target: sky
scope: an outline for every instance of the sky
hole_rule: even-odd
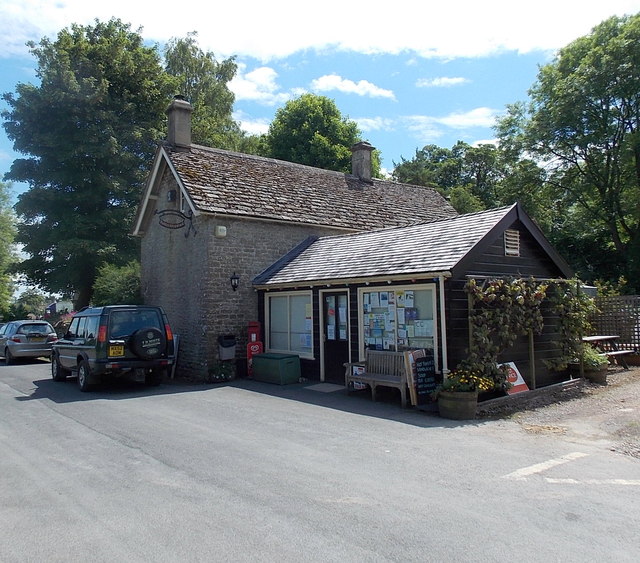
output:
[[[200,48],[214,53],[218,61],[235,55],[239,71],[230,86],[236,97],[234,117],[248,133],[265,133],[277,110],[290,100],[308,92],[333,98],[342,115],[357,122],[365,140],[381,151],[383,170],[391,171],[396,163],[415,157],[415,151],[430,143],[450,149],[459,139],[472,145],[494,140],[493,126],[508,104],[527,100],[540,66],[551,62],[557,50],[589,32],[595,25],[614,15],[632,15],[640,12],[640,0],[539,0],[530,3],[519,0],[460,0],[449,2],[426,0],[301,2],[289,0],[260,0],[167,2],[163,0],[112,0],[103,3],[92,0],[2,0],[0,7],[0,35],[4,40],[0,53],[0,93],[15,91],[16,83],[37,83],[34,60],[25,44],[46,37],[54,39],[59,31],[73,24],[86,25],[116,17],[140,32],[146,43],[163,47],[169,39],[184,37],[195,30]],[[20,155],[13,152],[12,143],[0,128],[0,180]],[[28,186],[13,184],[14,197]]]

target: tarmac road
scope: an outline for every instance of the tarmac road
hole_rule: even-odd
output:
[[[581,440],[562,432],[532,432],[516,420],[481,420],[459,423],[414,409],[402,410],[396,402],[372,403],[367,396],[346,396],[344,389],[311,383],[279,386],[245,380],[217,386],[163,385],[157,388],[121,384],[82,394],[73,380],[62,383],[51,382],[48,361],[0,368],[0,562],[49,561],[475,561],[640,561],[640,460],[614,451],[602,440]]]

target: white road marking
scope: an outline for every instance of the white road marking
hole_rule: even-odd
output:
[[[580,452],[574,452],[558,458],[553,459],[517,470],[509,474],[503,476],[504,479],[525,480],[527,476],[533,475],[574,460],[584,457],[588,455]]]
[[[613,485],[636,486],[640,486],[640,480],[614,479],[584,479],[580,480],[568,478],[561,479],[549,478],[544,478],[545,481],[549,483],[560,484],[571,484],[604,485]]]

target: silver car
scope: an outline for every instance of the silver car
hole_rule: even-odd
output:
[[[6,365],[12,364],[16,358],[24,358],[51,357],[52,343],[57,340],[57,335],[54,329],[48,322],[39,320],[20,320],[6,323],[0,330],[0,356],[4,357]]]

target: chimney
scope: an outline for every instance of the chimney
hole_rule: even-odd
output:
[[[352,174],[360,179],[368,182],[372,182],[372,171],[371,154],[374,149],[372,145],[365,141],[358,143],[351,147],[352,155]]]
[[[167,139],[170,144],[177,148],[189,148],[191,145],[191,114],[193,110],[192,105],[182,96],[176,95],[166,111],[168,118],[168,134]]]

